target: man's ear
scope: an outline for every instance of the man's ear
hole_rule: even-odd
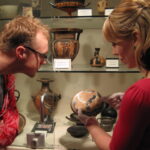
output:
[[[22,46],[18,46],[18,48],[17,46],[15,50],[16,54],[16,57],[19,59],[25,59],[26,57],[26,49]]]

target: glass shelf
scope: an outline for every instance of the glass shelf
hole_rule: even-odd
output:
[[[66,16],[57,17],[59,16],[55,17],[42,17],[40,18],[43,23],[48,25],[49,27],[54,28],[74,28],[91,29],[100,29],[103,25],[104,22],[107,16],[79,16],[81,17],[75,16],[70,17]],[[0,19],[0,27],[1,27],[10,20],[12,19]]]
[[[83,17],[85,16],[80,17],[76,16],[72,17],[63,16],[65,17],[56,17],[46,18],[42,18],[40,19],[44,22],[43,23],[47,24],[52,28],[74,28],[91,29],[98,29],[102,27],[105,20],[107,16],[87,16]]]
[[[52,66],[53,65],[46,64],[44,65],[42,65],[38,72],[58,72],[73,73],[139,73],[138,69],[129,69],[123,65],[119,65],[121,66],[118,68],[114,68],[98,67],[91,67],[90,65],[84,64],[73,64],[71,70],[54,70]]]

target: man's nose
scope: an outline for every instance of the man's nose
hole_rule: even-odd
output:
[[[116,56],[120,55],[118,54],[118,50],[114,48],[112,50],[112,54]]]
[[[47,59],[44,59],[43,62],[43,64],[47,64]]]
[[[47,64],[48,63],[46,58],[44,58],[42,59],[40,64],[42,65],[43,64]]]

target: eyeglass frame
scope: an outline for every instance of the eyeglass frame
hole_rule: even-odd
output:
[[[28,49],[32,52],[37,54],[41,57],[45,59],[47,59],[48,58],[46,54],[43,54],[32,48],[28,46],[23,45],[24,47]]]

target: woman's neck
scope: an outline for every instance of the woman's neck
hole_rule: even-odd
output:
[[[146,71],[145,74],[145,78],[150,78],[150,71]]]

